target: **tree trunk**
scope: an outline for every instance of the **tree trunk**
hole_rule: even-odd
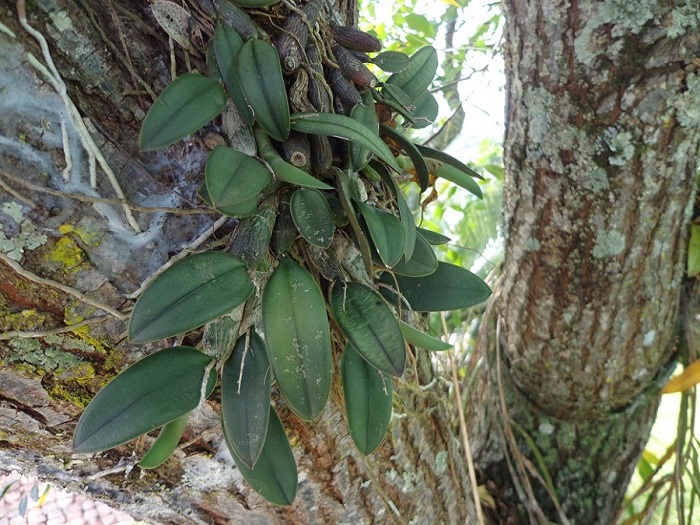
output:
[[[561,520],[564,514],[573,523],[613,523],[627,484],[648,437],[669,363],[673,360],[687,240],[687,227],[694,191],[699,134],[700,81],[694,61],[699,49],[698,20],[683,17],[683,10],[670,4],[578,1],[570,3],[507,1],[507,124],[505,154],[506,179],[504,212],[506,260],[482,349],[490,351],[491,414],[500,414],[499,383],[510,420],[505,436],[512,434],[519,450],[532,465],[539,465],[532,444],[542,457],[558,499],[560,512],[539,481],[531,483],[547,518]],[[503,455],[491,452],[486,478],[502,479],[506,470]],[[511,467],[521,475],[526,468],[510,450]],[[543,518],[530,506],[525,510],[533,520]]]
[[[136,222],[131,223],[99,164],[96,190],[89,187],[89,161],[64,103],[52,82],[30,63],[28,52],[46,64],[36,40],[19,24],[14,6],[3,5],[1,21],[16,37],[0,33],[0,77],[4,88],[0,103],[0,191],[4,213],[0,213],[0,359],[0,470],[22,469],[45,480],[107,500],[138,518],[160,523],[354,523],[397,522],[444,523],[467,520],[474,512],[460,442],[455,438],[452,409],[427,357],[421,355],[398,389],[401,400],[390,435],[373,455],[365,458],[354,449],[336,397],[316,423],[304,424],[276,401],[298,462],[300,483],[296,502],[290,509],[271,506],[249,489],[230,459],[220,433],[216,394],[191,418],[180,451],[163,466],[150,472],[133,468],[152,437],[98,455],[75,455],[71,449],[71,437],[82,408],[107,381],[126,365],[157,349],[155,344],[134,346],[124,340],[126,314],[133,302],[128,298],[149,275],[203,234],[213,244],[229,236],[237,223],[231,220],[213,229],[217,217],[202,210],[197,193],[206,153],[200,141],[145,154],[137,152],[137,135],[145,112],[171,78],[167,36],[156,24],[146,3],[130,1],[58,0],[31,2],[27,7],[28,23],[43,35],[70,97],[119,181]],[[356,22],[355,2],[339,1],[332,5],[333,16]],[[178,74],[186,71],[184,54],[176,47]],[[206,72],[203,57],[191,56],[192,66]],[[63,123],[69,146],[70,166],[64,156]]]

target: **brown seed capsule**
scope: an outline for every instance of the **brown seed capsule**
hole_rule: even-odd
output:
[[[306,171],[310,168],[311,154],[311,148],[309,140],[309,135],[298,132],[291,131],[287,140],[281,143],[281,150],[283,158],[293,165]]]
[[[284,70],[288,72],[292,72],[298,69],[301,64],[304,49],[308,39],[308,28],[307,23],[312,26],[315,24],[322,6],[321,0],[312,0],[301,9],[303,15],[296,13],[290,15],[286,20],[283,26],[283,31],[277,40],[275,44],[279,53]]]
[[[335,45],[332,49],[334,55],[343,74],[350,80],[362,89],[375,87],[377,83],[377,79],[373,73],[357,58],[341,45]]]
[[[370,56],[366,53],[360,51],[352,50],[348,50],[349,52],[359,60],[364,63],[368,63],[372,62],[372,60]]]
[[[313,44],[309,44],[306,48],[306,53],[311,70],[308,81],[308,99],[317,111],[324,112],[329,112],[331,107],[331,103],[329,94],[325,85],[323,85],[320,79],[324,78],[323,68],[318,50]]]
[[[362,102],[361,96],[354,84],[344,76],[340,70],[335,69],[331,69],[328,74],[327,78],[334,94],[340,98],[342,102],[350,107]]]
[[[311,147],[311,165],[313,173],[319,176],[325,175],[332,165],[333,156],[331,145],[328,137],[321,135],[311,135],[309,136]]]
[[[312,112],[317,110],[308,99],[309,79],[308,73],[303,68],[296,71],[296,78],[289,90],[289,99],[292,110],[296,112]]]
[[[382,44],[380,40],[372,35],[351,26],[335,26],[332,30],[332,36],[337,43],[349,49],[365,52],[377,52],[381,50]]]

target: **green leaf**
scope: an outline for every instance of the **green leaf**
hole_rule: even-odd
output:
[[[440,161],[446,164],[450,165],[466,174],[479,179],[483,179],[483,177],[465,164],[454,157],[442,151],[438,150],[422,145],[414,144],[423,157]]]
[[[282,142],[288,138],[290,129],[290,114],[286,88],[277,51],[270,43],[259,39],[252,39],[243,44],[236,59],[236,70],[241,88],[246,101],[255,115],[255,119],[269,136]]]
[[[235,217],[242,217],[250,215],[256,211],[260,195],[263,190],[272,180],[272,176],[266,167],[256,159],[235,150],[227,146],[219,145],[211,152],[207,160],[205,168],[205,181],[208,197],[215,208],[222,214]]]
[[[304,133],[324,135],[341,138],[358,144],[369,149],[396,171],[401,171],[397,162],[390,150],[377,134],[370,129],[349,117],[341,115],[328,113],[317,113],[297,113],[292,115],[291,129]]]
[[[448,164],[443,164],[435,173],[436,176],[443,178],[452,182],[463,188],[479,198],[484,198],[479,184],[469,175],[459,170]]]
[[[351,109],[350,117],[374,132],[377,136],[379,132],[379,125],[375,110],[373,105],[357,104]],[[350,142],[349,149],[350,167],[352,171],[357,172],[364,168],[370,160],[371,153],[369,149],[361,146],[354,142]]]
[[[249,468],[253,468],[262,452],[269,423],[269,409],[272,379],[266,346],[261,338],[254,330],[239,338],[233,352],[223,367],[221,382],[221,414],[223,427],[228,438],[229,446],[234,449],[238,458]]]
[[[260,156],[267,162],[274,173],[276,178],[283,181],[300,186],[320,189],[331,190],[333,188],[284,160],[275,149],[266,133],[261,128],[255,127],[254,133]]]
[[[188,73],[179,77],[169,84],[150,108],[143,122],[139,137],[139,146],[142,151],[149,151],[170,145],[191,134],[218,115],[224,108],[226,101],[226,93],[218,82],[196,73]]]
[[[401,71],[392,75],[387,82],[395,85],[402,89],[408,96],[411,101],[415,101],[430,85],[435,77],[438,65],[438,59],[436,50],[431,46],[427,46],[420,49],[411,57],[409,65]]]
[[[385,51],[377,55],[372,59],[372,63],[384,71],[394,73],[399,72],[406,68],[410,63],[410,57],[403,53],[396,51]]]
[[[297,490],[298,479],[296,462],[283,426],[273,407],[269,405],[269,423],[263,449],[255,466],[252,470],[238,456],[229,439],[224,428],[224,437],[230,452],[241,473],[252,489],[268,501],[276,505],[289,506],[294,502]]]
[[[371,454],[381,442],[388,429],[392,413],[393,382],[391,376],[385,375],[371,365],[348,342],[343,352],[341,363],[341,372],[347,418],[351,436],[358,450],[366,455]]]
[[[446,351],[454,346],[445,342],[438,338],[434,337],[419,330],[403,321],[399,320],[399,325],[402,333],[405,339],[408,343],[418,347],[433,351]]]
[[[373,366],[383,372],[396,376],[401,376],[405,367],[406,356],[404,340],[394,315],[379,295],[368,287],[358,283],[338,283],[332,288],[330,305],[335,319],[342,330],[357,351]]]
[[[433,94],[428,91],[424,91],[415,101],[415,108],[412,112],[415,118],[413,126],[414,128],[419,129],[429,126],[436,120],[439,110],[438,102],[437,101]]]
[[[85,453],[103,451],[117,446],[164,425],[193,410],[211,393],[216,381],[216,372],[213,359],[192,347],[178,346],[159,351],[142,359],[122,372],[103,388],[88,405],[79,421],[73,437],[73,447],[76,452]],[[206,387],[202,384],[207,377]]]
[[[350,200],[352,192],[350,185],[350,176],[341,170],[336,170],[337,189],[341,205],[347,217],[354,235],[357,246],[360,251],[368,275],[371,275],[372,269],[372,256],[369,242],[360,224],[354,208]]]
[[[427,276],[415,278],[398,275],[391,276],[387,274],[382,275],[380,281],[393,287],[397,284],[402,295],[414,311],[439,311],[456,310],[473,306],[482,302],[490,296],[491,290],[485,282],[470,271],[451,264],[440,262],[436,271]],[[396,303],[396,294],[383,287],[379,290],[389,300]]]
[[[157,438],[139,464],[142,469],[152,469],[157,467],[164,463],[175,450],[181,438],[187,423],[189,416],[189,412],[163,426]]]
[[[422,236],[429,244],[434,245],[438,245],[445,244],[451,242],[451,239],[439,233],[419,227],[417,229],[418,234]]]
[[[413,255],[415,247],[417,234],[416,227],[411,209],[408,205],[401,189],[394,178],[384,166],[374,162],[369,168],[375,170],[392,191],[400,214],[400,220],[404,229],[405,246],[404,251],[404,258],[409,261]]]
[[[302,236],[310,243],[324,249],[330,246],[335,229],[331,209],[324,195],[319,190],[304,188],[300,188],[292,194],[290,205],[291,214],[295,225]]]
[[[430,244],[418,234],[412,258],[407,261],[404,258],[392,268],[392,272],[405,276],[418,277],[429,275],[436,271],[438,266],[438,260]]]
[[[392,127],[382,124],[380,127],[381,134],[389,136],[393,141],[397,142],[402,149],[407,153],[413,164],[418,179],[421,192],[425,191],[429,184],[429,170],[423,157],[419,151],[412,142],[408,140],[405,136]]]
[[[241,260],[219,252],[206,252],[190,256],[178,262],[158,276],[144,291],[134,306],[128,328],[129,341],[140,343],[154,341],[189,331],[202,325],[232,310],[247,299],[253,291],[252,283]]]
[[[220,21],[217,23],[213,43],[216,57],[220,73],[229,94],[244,121],[250,125],[254,122],[255,118],[251,109],[248,105],[245,99],[236,70],[236,59],[240,50],[243,46],[243,40],[235,30]]]
[[[402,107],[406,109],[412,109],[412,105],[413,101],[409,95],[401,88],[389,82],[385,82],[382,87],[382,95],[387,96],[394,100],[398,104]]]
[[[691,231],[688,250],[687,271],[689,277],[694,277],[700,273],[700,225],[692,224]]]
[[[318,417],[323,409],[329,396],[331,380],[331,349],[329,329],[324,298],[318,285],[311,275],[290,257],[282,259],[265,286],[262,301],[262,318],[270,363],[280,391],[291,409],[302,419],[312,420]]]
[[[403,226],[400,220],[392,214],[378,210],[362,202],[358,202],[357,207],[364,219],[369,231],[372,240],[383,263],[390,269],[400,261],[404,254],[405,246],[405,239]]]

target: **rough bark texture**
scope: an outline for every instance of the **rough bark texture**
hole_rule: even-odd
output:
[[[699,131],[700,78],[697,73],[698,19],[687,4],[612,1],[532,2],[513,0],[507,2],[507,109],[505,206],[506,261],[490,328],[497,324],[499,340],[491,332],[490,342],[500,345],[502,388],[520,450],[535,464],[535,456],[521,434],[526,433],[544,458],[563,512],[572,523],[611,523],[621,503],[625,487],[651,429],[666,368],[673,357],[689,214],[694,193]],[[532,482],[550,519],[561,519],[540,483]],[[492,396],[497,390],[496,366],[491,367]],[[496,364],[497,354],[492,351],[490,362]],[[488,472],[498,477],[498,466]]]
[[[335,396],[318,422],[304,425],[280,403],[276,403],[292,442],[300,472],[298,499],[290,509],[270,506],[248,488],[233,465],[220,437],[216,395],[199,410],[184,433],[189,443],[161,468],[146,472],[134,467],[152,438],[97,455],[74,455],[69,444],[75,424],[86,402],[123,367],[163,345],[133,346],[124,341],[125,322],[63,291],[23,277],[7,262],[0,262],[0,470],[20,469],[117,505],[139,519],[160,523],[407,523],[447,523],[466,520],[474,511],[445,382],[437,381],[429,361],[421,356],[399,386],[400,401],[390,436],[376,453],[367,458],[355,452]],[[162,210],[134,210],[141,232],[137,234],[128,224],[123,211],[113,191],[99,168],[97,190],[89,188],[87,159],[63,103],[50,82],[28,62],[28,52],[44,61],[37,43],[18,23],[14,4],[1,3],[0,19],[17,37],[0,34],[0,196],[5,214],[0,212],[0,241],[5,259],[12,255],[27,272],[67,285],[104,304],[127,313],[133,301],[127,298],[149,275],[213,225],[217,217],[204,213],[181,215]],[[154,97],[169,81],[168,37],[156,24],[146,3],[136,1],[44,0],[27,5],[28,22],[48,39],[50,51],[73,99],[130,201],[142,207],[195,210],[202,205],[196,194],[206,154],[199,142],[183,143],[154,153],[138,154],[136,143],[141,120]],[[328,2],[335,17],[356,21],[354,1]],[[66,167],[60,123],[65,122],[72,158],[69,181],[62,181],[62,170]],[[212,234],[212,242],[225,238],[236,225],[231,221]],[[178,73],[186,72],[184,56],[178,49]],[[192,66],[205,70],[201,58],[193,56]],[[57,333],[40,337],[35,333],[58,329]],[[62,328],[84,322],[68,332]]]

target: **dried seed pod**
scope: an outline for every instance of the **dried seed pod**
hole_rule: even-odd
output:
[[[372,88],[376,86],[377,82],[377,78],[360,60],[353,55],[344,47],[340,45],[336,45],[332,49],[342,73],[351,81],[362,89],[369,87]]]
[[[333,157],[331,145],[328,137],[323,135],[309,135],[311,150],[311,165],[313,173],[319,176],[324,175],[331,168]]]
[[[255,24],[249,16],[241,9],[227,0],[214,0],[214,4],[221,20],[222,20],[237,32],[244,40],[248,40],[257,36],[258,32]]]
[[[295,13],[291,14],[286,20],[283,26],[283,31],[277,40],[275,44],[281,59],[282,66],[286,72],[292,72],[297,70],[301,64],[304,49],[308,39],[308,28],[307,23],[312,26],[315,24],[321,10],[322,4],[321,0],[312,0],[299,10],[304,14]]]
[[[311,103],[308,98],[309,80],[308,73],[303,69],[297,70],[295,80],[289,90],[289,99],[292,110],[296,112],[312,112],[317,110]]]
[[[365,52],[376,52],[381,50],[382,44],[380,40],[372,35],[351,26],[335,26],[332,30],[332,36],[337,43],[349,49]]]
[[[308,79],[308,99],[316,110],[322,112],[329,112],[331,107],[331,102],[329,94],[325,86],[321,82],[318,78],[323,78],[324,74],[320,56],[318,51],[314,44],[309,44],[306,48],[306,53],[312,72]]]
[[[361,95],[353,83],[345,77],[341,71],[336,69],[331,69],[328,74],[327,78],[334,94],[341,99],[342,102],[351,107],[362,102]]]
[[[349,52],[359,60],[364,63],[368,63],[372,62],[372,59],[367,53],[359,51],[353,50],[348,50]]]
[[[309,135],[298,132],[292,131],[288,139],[281,143],[281,149],[282,157],[293,165],[306,171],[310,169],[311,155],[311,148],[309,139]]]

